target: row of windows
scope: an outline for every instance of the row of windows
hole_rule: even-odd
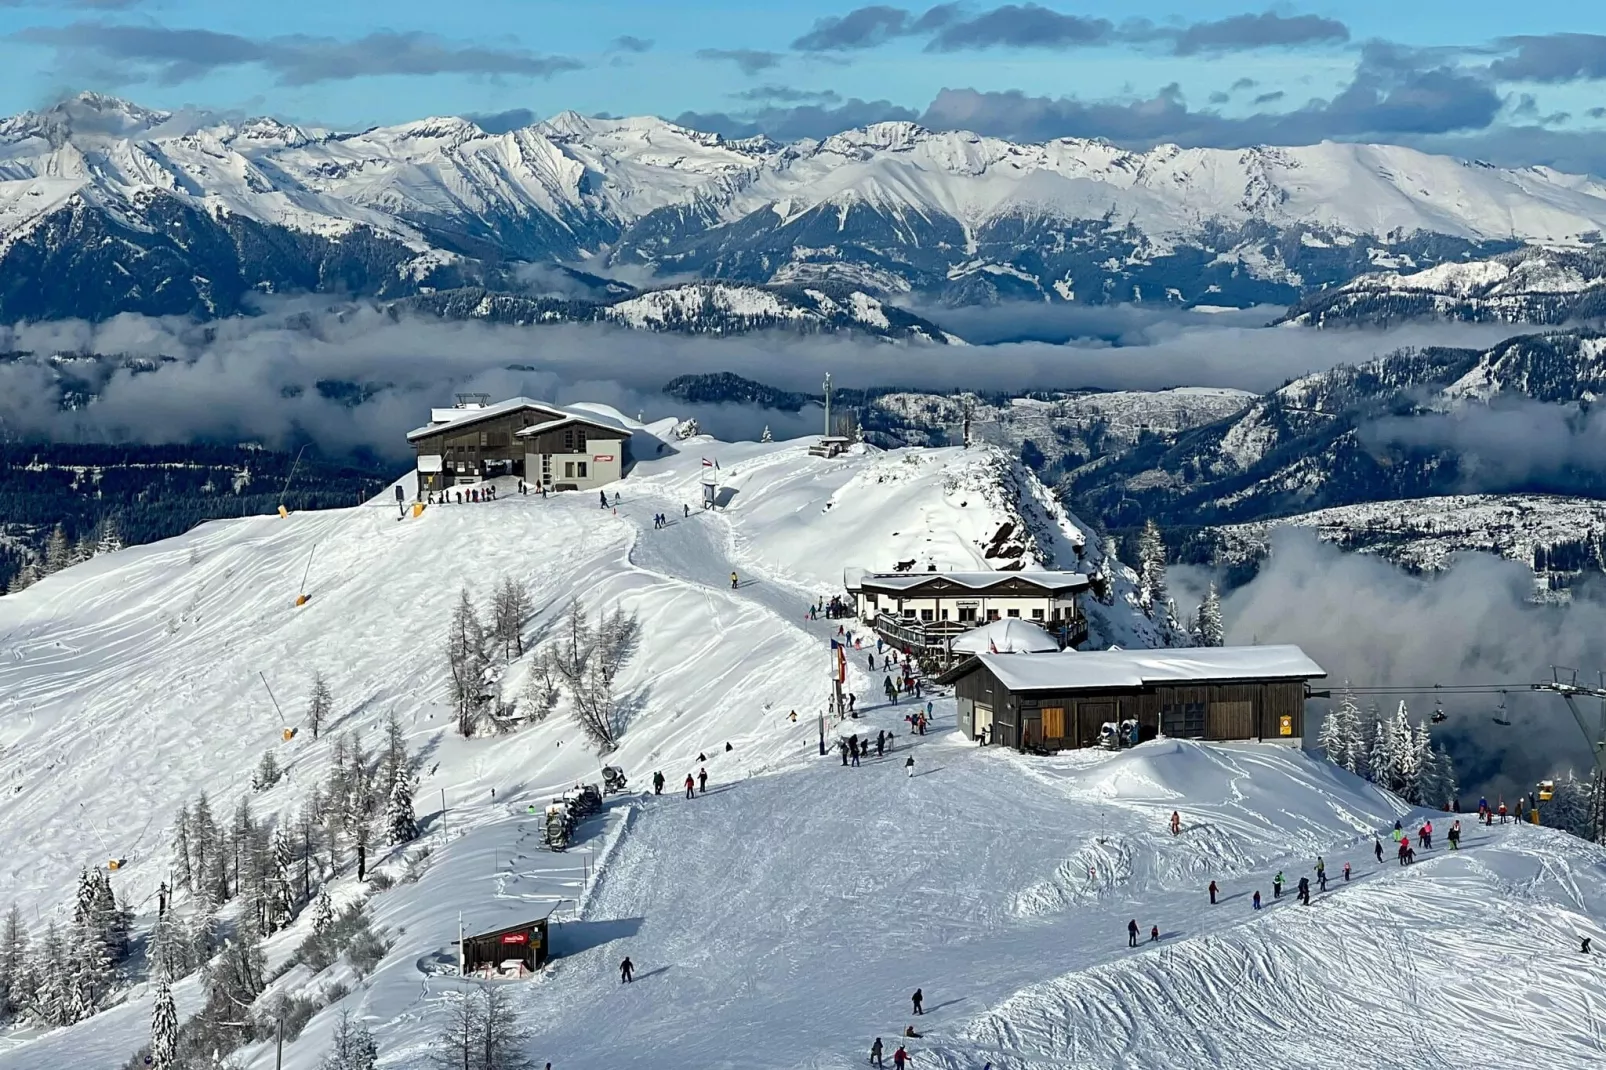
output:
[[[940,609],[940,615],[929,609],[918,610],[918,619],[928,622],[938,620],[946,621],[951,618],[948,609]],[[980,620],[977,609],[973,607],[962,607],[957,610],[957,620],[961,623],[976,623]],[[1042,623],[1046,617],[1043,608],[1035,608],[1030,611],[1029,618]],[[986,611],[986,620],[992,622],[1000,619],[1000,612],[994,608]],[[913,608],[904,608],[901,615],[905,619],[912,620],[916,618],[917,614]],[[1009,618],[1021,618],[1020,609],[1010,609],[1004,614]],[[1052,623],[1059,623],[1062,619],[1060,611],[1056,610],[1048,620]]]

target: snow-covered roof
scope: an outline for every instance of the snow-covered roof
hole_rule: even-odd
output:
[[[614,431],[629,435],[630,431],[616,421],[595,413],[565,408],[556,410],[562,413],[559,418],[515,431],[515,437],[526,437],[540,434],[572,424],[579,423]]]
[[[980,654],[978,660],[1010,691],[1107,690],[1181,683],[1256,679],[1320,679],[1326,672],[1296,645],[1270,645],[1171,649],[1110,650],[1078,653],[1075,657],[992,654]]]
[[[953,652],[971,654],[995,653],[1022,654],[1059,652],[1059,643],[1045,630],[1037,624],[1018,618],[1004,618],[967,631],[952,641]]]
[[[1018,581],[1049,591],[1086,589],[1090,584],[1088,577],[1077,572],[1040,570],[1028,571],[922,572],[875,573],[849,569],[844,575],[849,589],[873,588],[892,591],[906,591],[940,580],[961,587],[978,590],[990,588],[1005,582]]]
[[[533,410],[548,418],[538,428],[549,429],[576,422],[629,434],[629,430],[616,421],[596,412],[542,402],[526,397],[520,396],[485,406],[431,410],[431,423],[408,432],[406,437],[409,442],[452,428],[487,420],[523,410]],[[533,428],[519,432],[527,435]]]

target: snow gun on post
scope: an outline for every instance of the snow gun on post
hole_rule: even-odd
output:
[[[280,723],[284,725],[281,729],[281,738],[283,742],[290,742],[295,738],[297,731],[295,727],[284,724],[285,719],[281,708],[277,702],[267,682],[263,673],[259,671],[259,677],[262,681],[272,704],[279,716]]]

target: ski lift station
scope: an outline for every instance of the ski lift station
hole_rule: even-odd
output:
[[[1138,741],[1165,736],[1213,741],[1260,740],[1300,744],[1304,738],[1305,706],[1311,682],[1325,678],[1325,671],[1295,645],[1044,653],[981,653],[962,661],[937,678],[939,683],[955,686],[960,731],[983,742],[1025,750],[1075,749],[1098,745],[1105,724],[1134,722]]]
[[[520,396],[491,405],[488,394],[458,395],[454,407],[431,409],[430,423],[407,433],[407,441],[415,450],[419,497],[457,485],[473,484],[496,476],[515,476],[553,491],[594,489],[620,479],[628,462],[629,430],[602,415],[582,409],[565,408]]]

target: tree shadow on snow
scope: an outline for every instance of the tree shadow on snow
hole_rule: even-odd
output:
[[[555,956],[570,956],[610,942],[635,936],[646,919],[640,917],[593,921],[567,921],[554,924],[551,929],[550,940],[551,953]]]

